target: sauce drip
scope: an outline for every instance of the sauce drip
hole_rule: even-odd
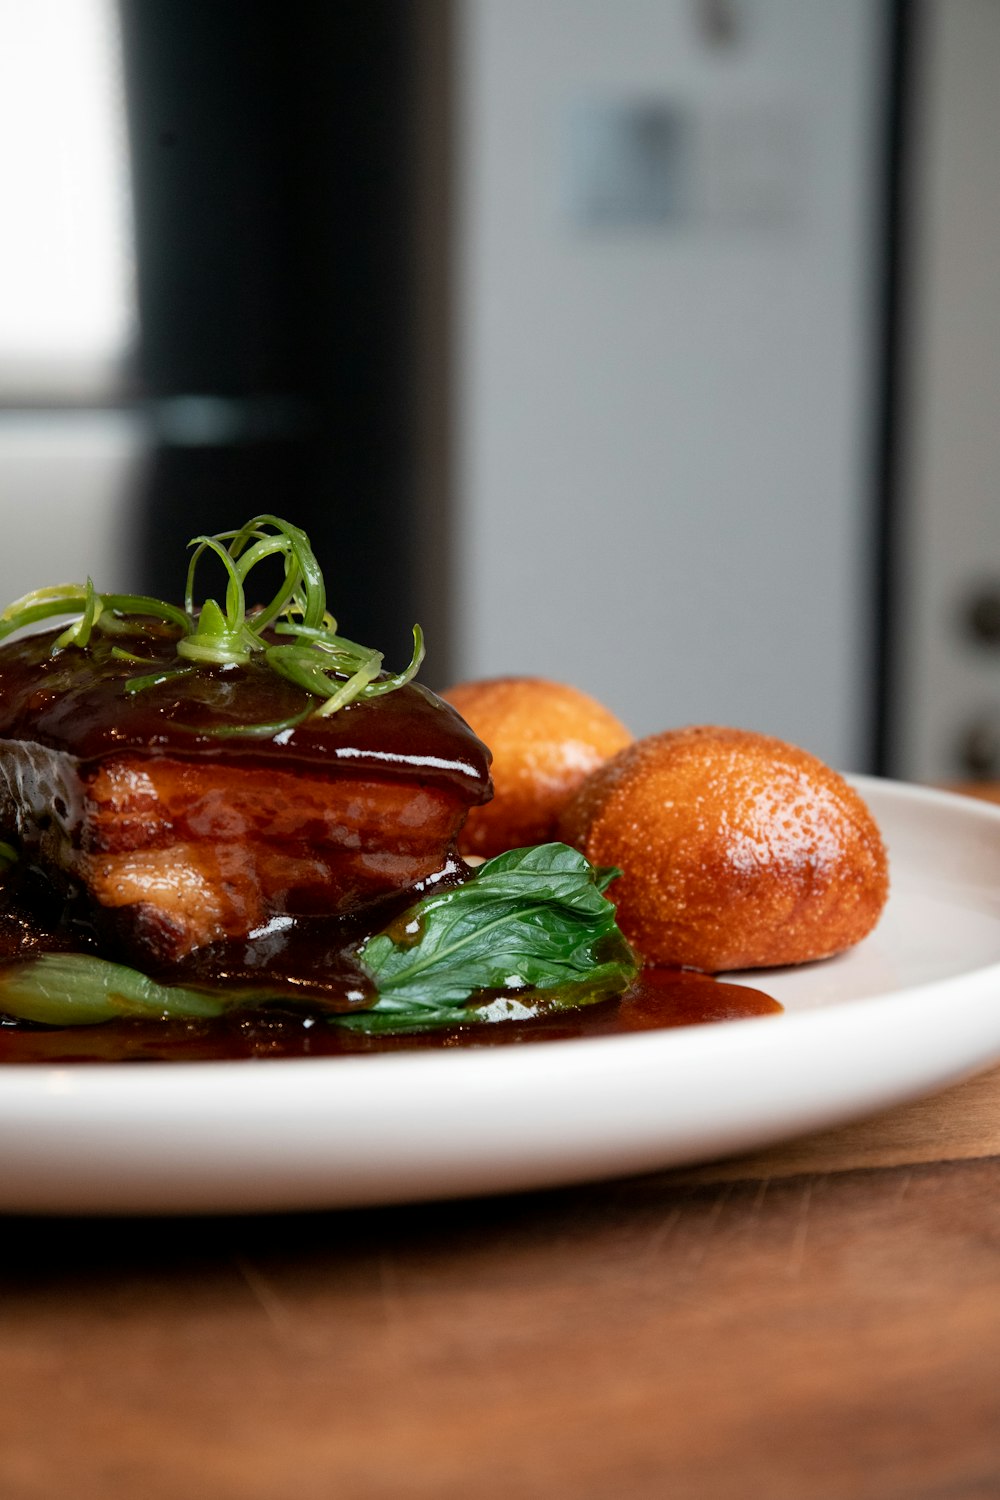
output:
[[[530,1044],[658,1030],[780,1013],[782,1008],[773,998],[756,989],[721,981],[694,971],[646,968],[623,996],[572,1011],[544,1014],[529,1020],[476,1024],[392,1037],[367,1037],[326,1022],[323,1018],[275,1008],[232,1015],[212,1021],[151,1022],[126,1020],[66,1030],[0,1022],[0,1064],[51,1064],[129,1062],[184,1062],[344,1056],[424,1050],[461,1049]]]

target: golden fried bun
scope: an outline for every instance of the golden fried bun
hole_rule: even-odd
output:
[[[492,773],[495,791],[492,802],[472,810],[458,838],[461,853],[490,857],[509,849],[550,841],[556,836],[556,826],[561,809],[587,775],[631,741],[632,735],[608,710],[591,697],[571,687],[541,679],[521,677],[473,681],[454,686],[441,695],[454,706],[493,754]]]
[[[650,964],[688,966],[711,972],[794,964],[830,956],[857,943],[875,926],[888,894],[888,860],[877,826],[861,798],[841,777],[809,753],[769,736],[727,728],[693,727],[655,735],[632,744],[588,778],[564,812],[559,832],[597,865],[618,865],[624,874],[609,887],[623,933]]]

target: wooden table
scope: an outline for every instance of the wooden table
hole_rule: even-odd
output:
[[[99,1222],[8,1220],[0,1226],[4,1277],[0,1319],[0,1500],[492,1500],[511,1496],[567,1500],[991,1500],[1000,1495],[1000,1069],[925,1101],[741,1160],[626,1181],[518,1197],[387,1210],[256,1219]]]

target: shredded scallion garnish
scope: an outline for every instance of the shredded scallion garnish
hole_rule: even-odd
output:
[[[124,682],[124,690],[132,695],[188,674],[199,666],[241,667],[257,660],[319,701],[312,711],[317,717],[328,716],[349,703],[393,691],[414,679],[425,654],[420,626],[413,627],[413,652],[407,668],[395,675],[382,674],[383,654],[340,636],[336,621],[327,609],[323,575],[305,532],[274,515],[260,515],[237,530],[192,539],[184,608],[141,595],[98,593],[91,582],[38,589],[9,605],[0,615],[0,640],[43,619],[71,619],[53,643],[53,654],[71,648],[87,650],[97,633],[118,639],[111,654],[142,669]],[[247,581],[254,568],[270,556],[282,559],[284,578],[271,600],[260,607],[247,607]],[[208,556],[217,559],[227,574],[224,601],[209,597],[196,604],[195,582],[200,562]],[[176,667],[142,653],[142,638],[153,630],[161,642],[164,632],[175,632]],[[244,733],[269,732],[274,725],[246,726]]]

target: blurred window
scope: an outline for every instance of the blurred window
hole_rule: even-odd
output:
[[[136,336],[133,243],[119,21],[115,0],[0,0],[0,404],[24,406],[113,400],[123,389],[126,364]]]

